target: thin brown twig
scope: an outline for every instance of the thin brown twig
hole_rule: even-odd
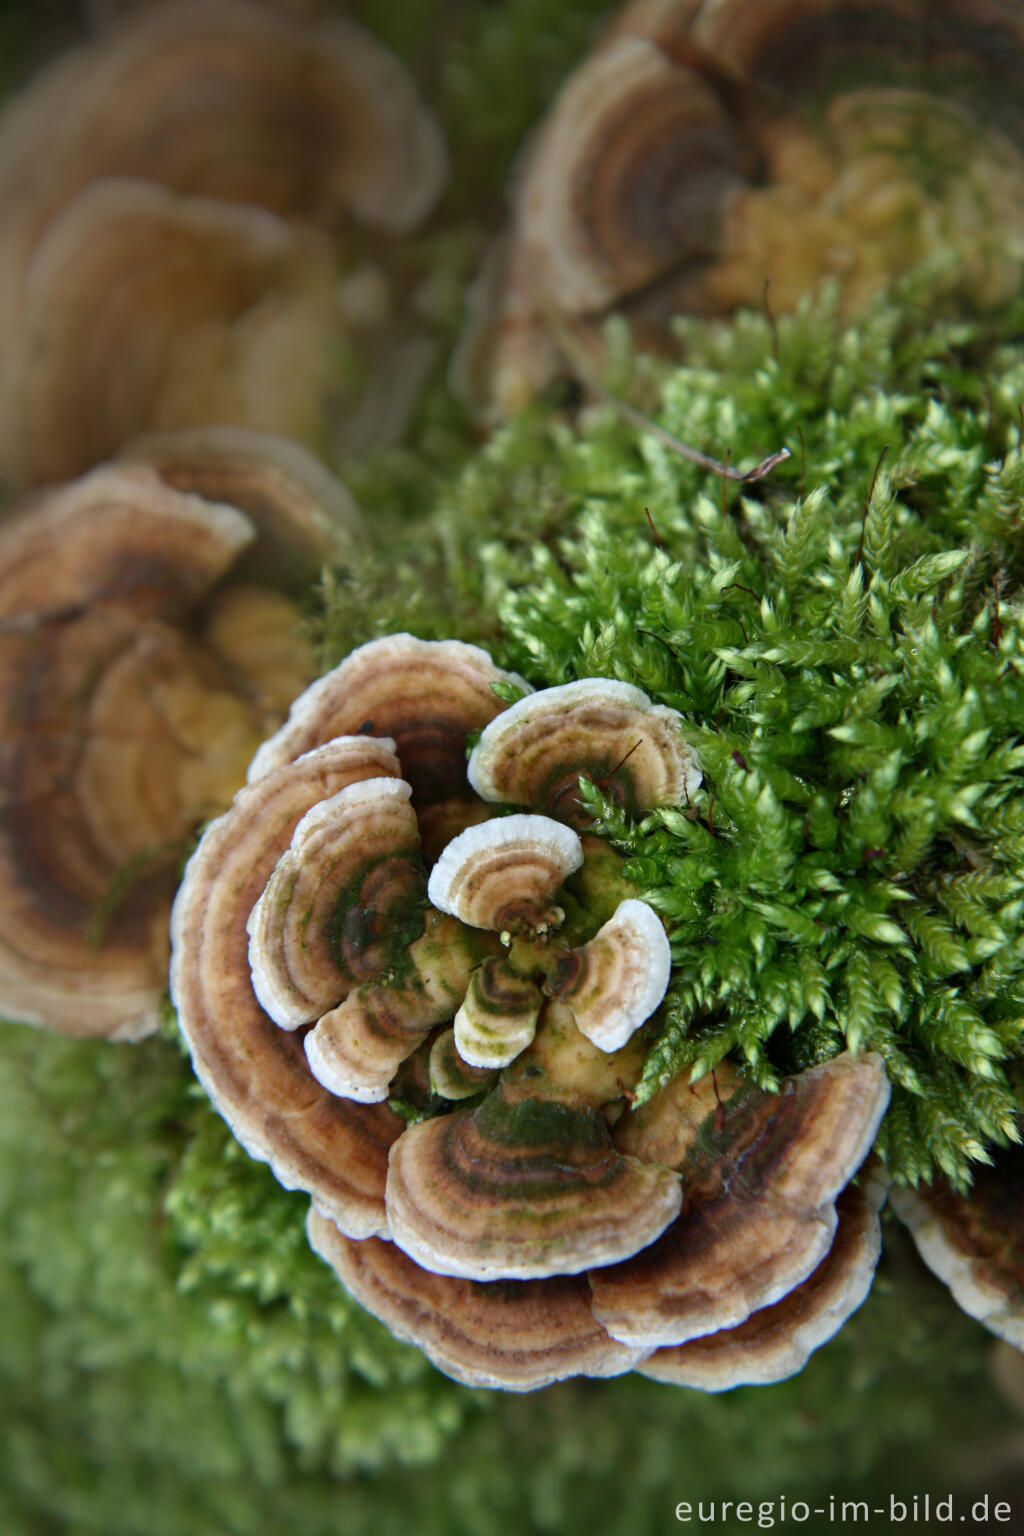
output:
[[[736,483],[748,484],[758,481],[791,457],[791,452],[786,446],[769,455],[748,471],[735,470],[712,456],[691,447],[643,412],[635,408],[603,384],[597,377],[579,342],[573,335],[569,323],[559,316],[551,304],[543,304],[540,311],[554,342],[572,364],[583,386],[618,413],[622,418],[642,431],[650,433],[667,448],[699,466]]]
[[[586,387],[601,398],[634,426],[651,434],[666,447],[699,466],[732,482],[746,484],[758,481],[791,457],[791,449],[784,447],[769,455],[748,471],[741,471],[689,446],[650,417],[636,409],[595,381],[586,379]]]

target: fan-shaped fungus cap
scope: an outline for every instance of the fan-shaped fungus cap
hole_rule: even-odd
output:
[[[122,443],[148,427],[186,427],[204,421],[233,421],[311,441],[319,437],[327,368],[323,338],[338,328],[333,313],[331,258],[325,244],[262,209],[181,196],[144,181],[110,180],[88,187],[46,227],[28,269],[10,347],[13,473],[28,483],[74,475],[117,450]]]
[[[75,484],[40,498],[0,530],[0,781],[0,860],[6,892],[0,911],[0,1008],[9,1017],[81,1035],[140,1036],[156,1027],[166,971],[166,929],[178,847],[198,821],[227,803],[266,724],[262,702],[193,635],[181,629],[252,540],[252,525],[239,511],[169,490],[144,466],[98,470]],[[131,902],[116,899],[130,883]]]
[[[612,309],[626,314],[646,346],[669,343],[671,320],[680,313],[719,314],[760,302],[769,272],[776,314],[833,277],[847,311],[855,311],[890,281],[946,247],[957,269],[933,280],[976,308],[1006,301],[1021,286],[1024,114],[1020,106],[1024,56],[1024,17],[1004,0],[888,0],[640,0],[624,9],[567,82],[529,148],[515,192],[510,251],[489,265],[456,366],[476,390],[469,404],[514,411],[563,367],[569,372],[602,374],[600,322]],[[876,132],[892,87],[910,87],[923,110],[907,116],[894,141],[880,142]],[[874,98],[857,143],[837,132],[830,106],[861,89]],[[931,119],[945,119],[943,132],[931,134]]]
[[[553,992],[571,1007],[578,1029],[605,1052],[619,1050],[654,1012],[663,999],[670,977],[671,949],[661,921],[649,904],[632,898],[624,901],[589,943],[569,953],[559,967]]]
[[[460,1111],[411,1126],[396,1144],[390,1162],[386,1200],[392,1236],[402,1249],[426,1268],[439,1273],[484,1280],[575,1274],[597,1265],[610,1264],[648,1245],[678,1213],[682,1197],[680,1181],[670,1170],[622,1157],[614,1147],[599,1112],[539,1098],[521,1098],[499,1087],[475,1110]]]
[[[349,218],[396,236],[420,224],[442,189],[448,164],[439,128],[398,60],[359,27],[339,19],[314,21],[276,15],[249,0],[184,0],[154,7],[44,72],[0,119],[0,200],[6,219],[0,242],[0,323],[7,341],[0,374],[0,466],[18,481],[40,482],[79,472],[143,429],[230,420],[318,443],[338,403],[331,354],[353,330],[339,301],[340,235]],[[134,210],[111,202],[115,186],[138,188]]]
[[[591,314],[686,263],[713,254],[724,194],[749,178],[754,159],[714,87],[699,73],[642,38],[621,36],[602,48],[572,76],[533,150],[518,190],[519,233],[546,299],[565,314]]]
[[[754,1311],[744,1322],[691,1340],[686,1344],[658,1349],[637,1369],[656,1380],[712,1392],[725,1391],[741,1385],[770,1384],[798,1373],[816,1349],[832,1337],[868,1296],[882,1245],[878,1209],[884,1197],[884,1184],[868,1181],[866,1189],[850,1184],[837,1196],[837,1229],[827,1255],[808,1277],[771,1306]]]
[[[362,28],[341,19],[302,22],[246,0],[179,0],[155,6],[59,62],[32,83],[6,119],[0,149],[0,190],[22,190],[32,165],[37,219],[45,220],[93,180],[115,176],[139,177],[175,190],[265,207],[283,216],[332,223],[345,213],[381,230],[405,231],[420,222],[440,194],[448,169],[441,133],[400,62]]]
[[[163,482],[174,489],[219,502],[226,502],[244,512],[256,529],[257,539],[236,571],[240,576],[302,593],[319,574],[322,564],[350,556],[352,543],[363,538],[362,517],[351,495],[309,451],[291,439],[243,427],[217,425],[148,434],[131,440],[120,450],[119,459],[153,465]]]
[[[633,1345],[672,1345],[744,1322],[752,1312],[770,1306],[806,1279],[827,1254],[836,1227],[835,1199],[866,1157],[888,1102],[889,1087],[880,1057],[848,1053],[790,1080],[777,1095],[740,1085],[719,1111],[709,1088],[677,1080],[647,1105],[623,1118],[615,1128],[615,1143],[631,1155],[652,1155],[680,1172],[686,1192],[685,1212],[657,1241],[625,1263],[592,1274],[595,1314],[613,1336]]]
[[[447,845],[430,874],[428,893],[431,903],[472,926],[500,932],[506,930],[541,933],[560,925],[564,914],[552,902],[556,889],[583,863],[583,850],[578,835],[568,827],[545,816],[521,814],[495,819],[467,828]]]
[[[642,1353],[613,1341],[595,1321],[589,1307],[589,1290],[585,1276],[557,1276],[538,1281],[507,1281],[482,1285],[423,1269],[393,1243],[373,1239],[358,1244],[343,1237],[334,1225],[313,1211],[307,1223],[312,1247],[330,1264],[351,1294],[385,1323],[396,1337],[417,1344],[438,1368],[467,1385],[527,1392],[573,1375],[608,1377],[630,1370]]]
[[[453,1101],[469,1098],[492,1086],[498,1074],[496,1069],[470,1066],[457,1048],[455,1028],[441,1030],[430,1049],[428,1066],[430,1090],[434,1095]]]
[[[654,704],[639,688],[607,679],[591,678],[533,693],[515,703],[484,730],[469,759],[468,780],[484,800],[525,804],[581,828],[588,820],[579,798],[579,778],[584,775],[635,815],[658,805],[677,803],[698,788],[702,777],[694,753],[680,738],[681,717],[673,710]]]
[[[302,1187],[346,1231],[359,1237],[386,1231],[384,1192],[387,1148],[404,1127],[385,1105],[361,1105],[332,1096],[311,1076],[301,1041],[279,1027],[263,1012],[253,990],[248,963],[248,918],[302,817],[321,801],[362,780],[398,774],[389,744],[366,737],[330,742],[238,791],[230,810],[207,828],[175,899],[172,923],[171,992],[199,1079],[241,1143],[255,1157],[268,1162],[285,1188]]]
[[[72,618],[97,602],[115,605],[129,617],[174,619],[190,609],[229,569],[255,536],[250,521],[236,509],[165,491],[149,469],[124,467],[100,469],[43,499],[35,499],[0,531],[4,556],[0,568],[0,602],[4,619]]]
[[[394,927],[410,929],[409,940],[422,930],[423,874],[415,816],[409,804],[411,789],[400,777],[364,779],[315,804],[296,826],[293,836],[248,919],[249,961],[255,994],[267,1013],[285,1029],[313,1022],[348,993],[350,987],[384,970],[387,957],[382,930],[391,916]]]
[[[420,816],[424,843],[423,810],[473,798],[466,781],[465,738],[499,714],[504,707],[492,690],[496,683],[512,683],[527,690],[523,679],[497,668],[483,649],[455,641],[427,642],[403,633],[366,643],[351,653],[341,664],[310,687],[293,705],[288,721],[257,753],[250,768],[250,780],[335,736],[363,732],[394,739],[404,777],[413,787],[413,803]]]
[[[959,1194],[943,1180],[913,1190],[895,1186],[891,1193],[892,1206],[911,1231],[922,1258],[951,1291],[960,1308],[1020,1350],[1024,1344],[1024,1152],[1018,1147],[997,1150],[992,1167],[978,1167],[970,1190]]]

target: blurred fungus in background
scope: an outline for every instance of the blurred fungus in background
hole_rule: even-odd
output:
[[[350,499],[298,445],[230,427],[141,441],[124,460],[17,506],[0,531],[0,650],[3,732],[0,825],[5,898],[0,914],[0,1006],[6,1016],[77,1034],[137,1038],[156,1029],[165,988],[170,903],[191,835],[230,801],[257,746],[315,670],[314,651],[298,631],[301,613],[296,600],[321,564],[360,536],[360,519]]]
[[[422,223],[443,188],[448,164],[440,132],[401,65],[365,31],[339,17],[303,20],[247,0],[182,1],[141,10],[51,64],[8,105],[0,125],[0,196],[5,212],[0,248],[0,307],[6,340],[0,384],[0,470],[16,484],[70,477],[113,453],[124,440],[144,430],[227,423],[283,433],[325,452],[345,403],[355,404],[360,371],[388,370],[388,421],[366,425],[368,443],[399,432],[410,400],[409,371],[422,382],[423,338],[398,316],[389,272],[397,238]]]
[[[1024,264],[1024,132],[1020,91],[1024,67],[1024,19],[1018,6],[983,0],[761,0],[638,0],[617,14],[567,84],[525,150],[515,180],[510,227],[486,260],[452,378],[473,406],[501,414],[518,409],[554,377],[581,365],[601,374],[601,322],[613,312],[628,316],[642,345],[664,347],[677,314],[726,315],[743,305],[784,313],[827,277],[838,282],[844,312],[853,316],[900,275],[942,252],[934,292],[985,310],[1018,293]]]

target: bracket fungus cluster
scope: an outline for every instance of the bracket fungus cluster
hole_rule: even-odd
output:
[[[862,1300],[878,1257],[878,1180],[854,1184],[888,1100],[885,1071],[875,1055],[839,1057],[768,1094],[726,1069],[694,1086],[677,1080],[641,1109],[630,1105],[646,1054],[647,1024],[666,993],[672,957],[662,921],[623,876],[620,858],[591,830],[578,788],[584,774],[635,816],[697,792],[701,773],[677,715],[633,688],[599,678],[534,692],[474,646],[395,635],[362,646],[297,700],[285,725],[258,752],[230,809],[208,827],[187,868],[172,918],[171,990],[198,1075],[240,1141],[287,1185],[311,1193],[310,1239],[358,1299],[460,1381],[523,1391],[572,1374],[608,1376],[639,1367],[660,1378],[716,1388],[788,1375]],[[524,696],[506,707],[510,684]]]
[[[515,189],[511,232],[489,256],[456,364],[456,382],[500,411],[513,411],[562,368],[599,355],[599,324],[612,310],[626,313],[648,345],[664,341],[674,314],[724,315],[740,304],[761,306],[769,278],[772,310],[787,310],[826,277],[836,279],[849,312],[898,275],[945,250],[950,268],[937,283],[976,305],[998,304],[1018,291],[1024,262],[1024,126],[1019,107],[1024,60],[1024,5],[1009,0],[759,0],[633,0],[570,79],[526,152]]]
[[[64,487],[36,495],[0,529],[0,857],[5,893],[0,909],[0,1015],[72,1034],[138,1038],[156,1028],[166,984],[169,914],[180,861],[196,828],[230,801],[256,748],[315,670],[311,648],[297,630],[300,613],[287,587],[301,588],[311,570],[358,531],[358,516],[345,494],[299,447],[247,432],[216,430],[140,444],[124,462],[103,467]]]
[[[227,422],[292,436],[315,448],[326,445],[333,417],[348,405],[338,353],[360,351],[366,330],[395,370],[420,342],[394,314],[387,265],[393,241],[426,218],[444,185],[448,167],[440,131],[399,62],[363,30],[349,21],[288,15],[251,0],[175,0],[142,9],[51,65],[7,107],[0,122],[0,316],[6,341],[0,367],[0,475],[22,485],[67,478],[113,454],[124,440],[141,432]],[[370,266],[361,253],[363,227],[378,234]]]

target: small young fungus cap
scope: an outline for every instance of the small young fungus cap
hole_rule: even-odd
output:
[[[639,814],[658,805],[675,805],[698,789],[702,778],[695,754],[681,738],[682,719],[676,711],[654,704],[643,691],[631,685],[603,678],[591,678],[533,693],[515,703],[483,731],[469,759],[468,780],[483,800],[526,805],[581,829],[589,821],[580,800],[579,779],[585,776],[605,793],[621,802],[630,814]]]
[[[438,1097],[453,1101],[474,1097],[480,1092],[493,1086],[498,1074],[497,1068],[471,1066],[457,1046],[455,1028],[441,1030],[430,1048],[428,1062],[428,1079],[431,1092]]]
[[[572,829],[543,815],[516,814],[469,827],[448,844],[430,873],[427,896],[436,907],[454,915],[471,926],[500,932],[507,929],[537,930],[557,927],[562,918],[551,902],[557,889],[583,863],[583,850],[578,836]]]
[[[647,903],[631,897],[620,903],[613,916],[586,945],[566,955],[553,990],[571,1009],[579,1030],[603,1051],[619,1050],[654,1012],[664,998],[671,972],[671,949],[661,919]]]
[[[516,972],[503,958],[491,956],[473,971],[464,1001],[454,1019],[454,1041],[458,1055],[466,1066],[484,1069],[505,1067],[531,1044],[545,1000],[541,989],[534,977]]]

